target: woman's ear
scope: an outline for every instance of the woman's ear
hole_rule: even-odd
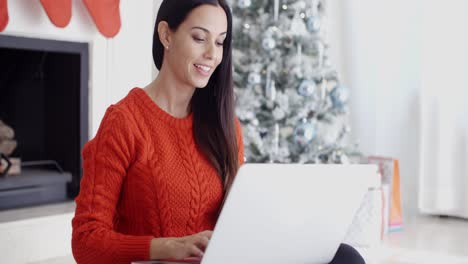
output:
[[[170,45],[171,41],[171,31],[167,22],[165,21],[160,21],[158,25],[158,35],[160,40],[162,44],[166,50],[169,50]]]

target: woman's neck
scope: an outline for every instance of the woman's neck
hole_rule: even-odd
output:
[[[144,88],[148,94],[158,106],[171,115],[178,118],[183,118],[189,115],[190,111],[189,106],[191,99],[196,88],[187,87],[176,82],[175,78],[171,77],[168,73],[163,71],[164,67],[155,80]]]

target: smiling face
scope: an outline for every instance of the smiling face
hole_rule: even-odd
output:
[[[178,83],[192,87],[202,88],[206,86],[210,78],[217,66],[221,63],[223,56],[223,43],[227,34],[227,19],[225,11],[219,6],[207,5],[202,5],[192,10],[176,31],[167,31],[167,38],[159,37],[165,47],[163,67],[165,63],[174,75]]]

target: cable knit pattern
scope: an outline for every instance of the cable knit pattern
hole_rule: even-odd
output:
[[[159,155],[156,153],[154,145],[150,144],[149,147],[149,162],[152,174],[153,184],[153,189],[156,194],[156,200],[158,203],[159,207],[157,207],[157,217],[159,224],[153,226],[154,230],[159,232],[154,235],[164,237],[168,236],[168,230],[171,230],[172,210],[169,206],[168,187],[165,181],[164,181],[157,175],[161,175],[160,161],[158,158]]]
[[[193,139],[193,137],[187,137],[180,132],[180,148],[183,153],[182,158],[183,165],[186,171],[187,175],[196,175],[196,177],[190,177],[189,182],[191,189],[190,191],[191,195],[189,219],[187,226],[187,233],[195,233],[197,230],[201,230],[200,215],[204,208],[203,208],[207,203],[207,193],[208,185],[204,177],[204,173],[200,167],[200,163],[196,160],[197,156],[197,153]],[[188,148],[185,146],[189,146]]]
[[[148,164],[150,164],[151,172],[152,174],[153,184],[143,185],[145,187],[149,187],[149,190],[145,190],[146,192],[150,191],[155,195],[152,197],[156,197],[156,201],[160,201],[161,205],[167,205],[167,196],[162,195],[160,190],[158,190],[158,185],[163,189],[168,187],[162,186],[163,184],[159,181],[159,177],[156,176],[161,174],[160,166],[159,168],[158,164],[159,160],[153,145],[148,145]],[[161,210],[166,210],[165,206],[162,208],[157,206],[156,202],[151,202],[147,202],[154,204],[153,210],[148,211],[150,217],[145,220],[150,221],[155,221],[152,219],[156,219],[156,222],[161,224],[152,225],[152,230],[155,237],[163,237],[164,232],[163,227]],[[146,198],[151,200],[151,196],[147,195]]]
[[[148,260],[151,239],[155,237],[178,237],[213,229],[217,219],[219,207],[223,198],[223,185],[214,168],[199,150],[194,142],[192,126],[193,119],[192,115],[181,119],[173,117],[159,108],[142,88],[134,88],[124,99],[108,108],[96,136],[86,144],[83,150],[83,174],[80,193],[76,200],[77,208],[73,219],[72,250],[77,264],[106,263],[119,264],[139,260]],[[240,124],[237,120],[236,125],[240,164],[243,160],[243,150]]]

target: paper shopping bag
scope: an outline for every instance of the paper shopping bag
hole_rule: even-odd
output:
[[[384,202],[384,221],[387,223],[384,232],[389,232],[396,231],[402,229],[403,222],[402,215],[401,197],[400,188],[400,183],[399,160],[387,157],[373,156],[368,157],[368,162],[373,164],[377,164],[382,178],[382,182]]]

